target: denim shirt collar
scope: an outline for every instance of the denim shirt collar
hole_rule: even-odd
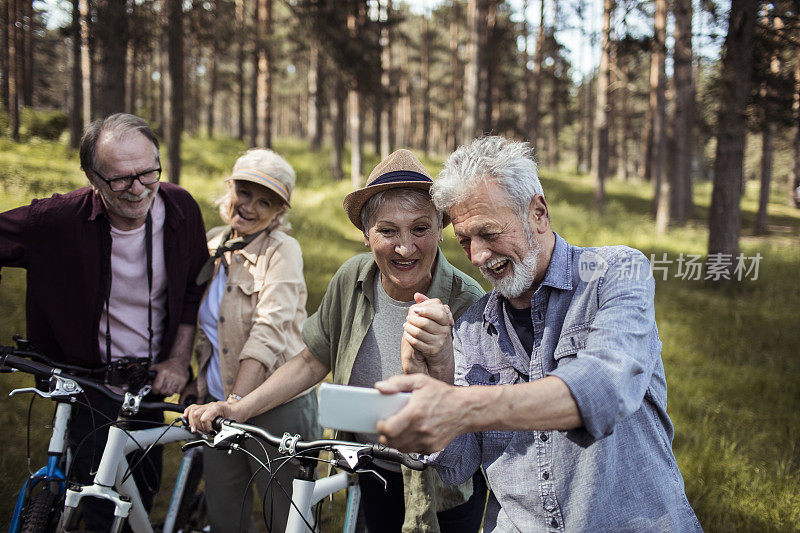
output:
[[[572,276],[573,268],[573,256],[570,245],[554,231],[555,241],[553,253],[544,278],[536,292],[540,291],[543,285],[562,290],[571,290],[573,286]],[[503,320],[502,307],[505,298],[499,294],[496,290],[492,290],[484,310],[484,319],[499,329],[502,329]]]

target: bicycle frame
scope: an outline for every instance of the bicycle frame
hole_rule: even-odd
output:
[[[312,507],[325,497],[351,485],[349,472],[354,474],[370,472],[380,477],[375,471],[368,468],[374,459],[386,460],[418,470],[425,469],[425,463],[418,458],[378,444],[366,444],[324,439],[312,441],[302,441],[300,435],[291,436],[288,432],[281,439],[259,427],[218,418],[211,424],[215,432],[213,440],[200,440],[186,444],[183,450],[204,444],[210,447],[222,450],[239,450],[242,440],[253,436],[274,447],[287,458],[293,458],[300,462],[300,469],[293,482],[291,502],[285,533],[305,533],[315,529]],[[326,450],[332,452],[333,460],[328,462],[345,471],[314,481],[314,473],[318,459],[315,455],[304,455],[303,451],[313,451]],[[354,532],[360,494],[360,490],[356,484],[348,497],[347,512],[345,518],[345,532],[350,533]],[[261,464],[269,471],[268,466]]]
[[[9,528],[9,533],[18,533],[22,525],[22,511],[32,489],[39,483],[57,483],[59,489],[57,494],[62,495],[65,489],[65,473],[58,467],[66,450],[66,437],[68,425],[72,410],[72,405],[65,402],[58,402],[54,418],[52,435],[48,447],[48,455],[47,464],[29,477],[23,485],[18,495]]]
[[[178,427],[170,427],[166,429],[159,427],[141,430],[128,431],[116,426],[110,426],[108,439],[92,485],[69,488],[66,492],[64,512],[62,519],[62,529],[69,530],[76,515],[76,510],[82,498],[89,496],[111,501],[115,506],[114,523],[109,531],[120,532],[127,518],[133,533],[152,533],[153,529],[133,477],[129,475],[129,466],[125,455],[141,448],[145,448],[156,443],[161,444],[187,440],[193,437],[188,430]],[[172,533],[166,523],[162,533]]]
[[[324,498],[346,488],[351,485],[351,491],[349,496],[343,531],[347,533],[351,533],[355,531],[356,516],[360,499],[360,487],[356,484],[351,484],[349,473],[341,472],[332,476],[322,478],[315,481],[306,479],[297,478],[293,481],[292,502],[286,527],[285,533],[307,533],[306,522],[313,524],[313,507]]]
[[[24,484],[17,498],[9,532],[18,533],[22,526],[23,510],[30,502],[31,489],[41,482],[54,486],[47,486],[58,496],[64,495],[65,507],[59,525],[61,530],[76,516],[75,511],[83,496],[93,496],[113,501],[115,506],[113,531],[120,531],[129,514],[134,533],[149,533],[153,531],[134,480],[130,474],[126,455],[138,449],[143,449],[152,445],[186,440],[192,437],[191,433],[180,427],[160,427],[129,431],[115,425],[111,426],[98,470],[91,486],[73,486],[65,490],[66,478],[59,465],[65,453],[69,422],[76,397],[84,392],[82,386],[98,391],[122,406],[118,426],[125,426],[127,417],[135,415],[141,409],[181,412],[185,407],[175,404],[142,401],[150,390],[149,386],[142,387],[137,394],[127,393],[122,397],[103,385],[86,378],[64,374],[44,357],[39,355],[46,363],[39,362],[19,357],[17,353],[27,356],[32,354],[9,347],[0,347],[0,367],[4,371],[21,371],[47,379],[50,385],[49,392],[31,387],[13,390],[9,396],[21,393],[31,393],[58,402],[48,452],[47,465],[35,473]],[[189,468],[197,455],[193,451],[182,463],[178,478],[184,481],[177,484],[172,496],[177,502],[171,502],[166,525],[161,531],[168,533],[173,529],[180,502],[183,497]]]

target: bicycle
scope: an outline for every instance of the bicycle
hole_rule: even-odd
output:
[[[292,436],[286,432],[280,439],[262,428],[218,417],[211,423],[216,433],[212,438],[200,439],[186,444],[181,448],[185,450],[204,445],[222,450],[241,451],[250,455],[241,445],[245,439],[254,438],[276,448],[284,455],[283,462],[273,470],[270,464],[265,464],[251,454],[272,477],[287,461],[293,459],[300,463],[300,468],[292,484],[291,504],[286,526],[286,533],[315,532],[318,525],[313,508],[326,497],[346,488],[350,487],[344,531],[350,533],[354,530],[360,494],[357,484],[352,483],[351,475],[361,473],[371,473],[386,483],[382,476],[368,467],[377,459],[403,465],[416,470],[422,470],[427,466],[414,454],[409,454],[378,444],[364,444],[339,440],[323,439],[305,442],[299,435]],[[315,468],[318,462],[330,463],[342,472],[315,480]],[[322,451],[331,452],[332,460],[322,459],[317,454]]]
[[[84,370],[67,365],[54,364],[45,357],[30,350],[4,346],[0,350],[0,372],[23,371],[39,378],[36,388],[17,389],[11,392],[10,397],[21,393],[33,393],[57,403],[48,453],[47,465],[32,475],[20,490],[9,530],[9,533],[51,531],[57,523],[58,529],[64,530],[65,526],[72,527],[78,505],[83,497],[90,496],[112,501],[115,506],[115,518],[111,530],[120,531],[128,517],[134,533],[154,531],[125,458],[127,454],[138,449],[150,449],[154,445],[180,441],[195,437],[185,428],[168,425],[166,429],[159,427],[135,430],[124,429],[128,418],[143,410],[182,412],[185,407],[178,404],[142,401],[151,388],[145,386],[138,388],[136,393],[126,392],[123,397],[102,384],[88,378],[65,373],[61,367],[69,367],[72,372]],[[120,417],[109,425],[109,434],[93,484],[85,487],[74,485],[67,487],[68,458],[66,452],[66,436],[73,405],[84,392],[84,387],[95,391],[121,405]],[[203,499],[195,493],[202,474],[202,463],[198,451],[191,451],[183,456],[165,522],[160,530],[165,533],[170,533],[191,523],[191,513],[203,515]],[[34,494],[36,488],[42,489]],[[38,359],[33,361],[25,357]]]

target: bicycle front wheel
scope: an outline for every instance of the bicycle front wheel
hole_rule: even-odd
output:
[[[45,488],[33,496],[23,510],[22,519],[21,533],[47,533],[55,531],[60,515],[60,510],[57,505],[59,501],[58,495]]]

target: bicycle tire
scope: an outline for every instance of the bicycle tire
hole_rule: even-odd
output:
[[[203,478],[202,455],[198,454],[194,461],[192,461],[189,471],[184,492],[179,504],[174,527],[175,532],[180,531],[185,533],[191,531],[203,531],[208,524],[208,518],[205,498],[205,494],[200,488],[200,482]]]
[[[43,489],[30,499],[23,511],[22,518],[21,533],[47,533],[55,530],[60,514],[56,506],[59,499],[58,495],[46,489]]]

